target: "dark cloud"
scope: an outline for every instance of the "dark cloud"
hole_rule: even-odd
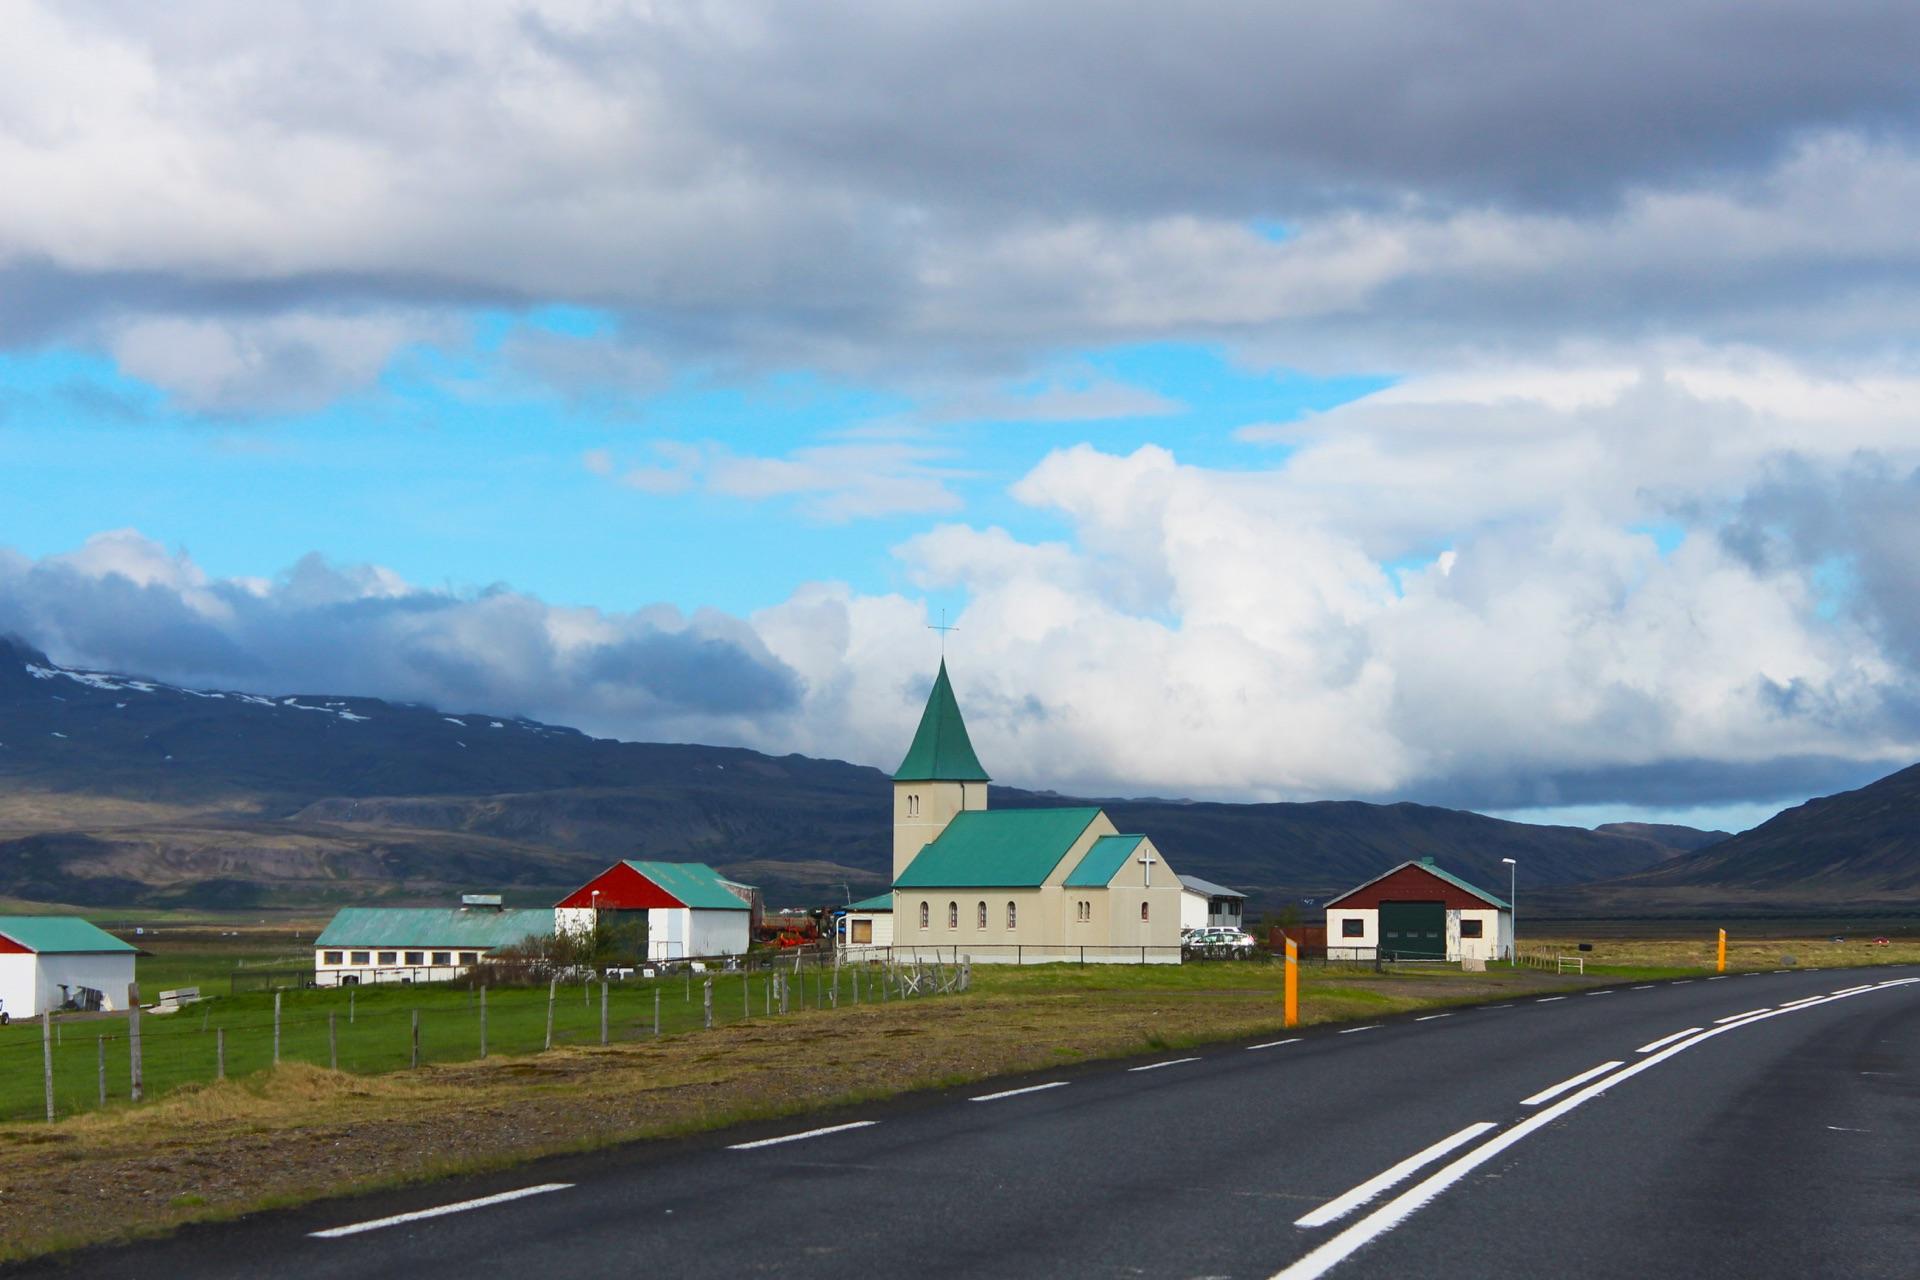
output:
[[[1406,789],[1370,798],[1385,802],[1403,800],[1473,810],[1517,810],[1579,806],[1629,806],[1658,809],[1756,803],[1783,803],[1857,788],[1913,763],[1907,755],[1864,760],[1825,756],[1786,755],[1755,761],[1678,758],[1626,765],[1567,769],[1544,761],[1532,768],[1522,766],[1494,775],[1466,775],[1426,780]]]

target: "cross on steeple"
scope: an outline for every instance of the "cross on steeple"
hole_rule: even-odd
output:
[[[958,626],[950,626],[945,623],[945,610],[944,607],[941,611],[941,621],[939,625],[929,624],[927,628],[941,632],[940,640],[942,660],[944,658],[944,649],[946,633],[959,630]]]

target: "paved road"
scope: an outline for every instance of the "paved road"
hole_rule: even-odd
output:
[[[1734,975],[1539,998],[1056,1072],[669,1143],[656,1143],[188,1230],[169,1240],[75,1255],[29,1273],[116,1276],[471,1277],[839,1275],[1248,1277],[1653,1274],[1694,1277],[1920,1277],[1920,968]],[[473,1208],[379,1225],[388,1216],[426,1214],[477,1199]]]

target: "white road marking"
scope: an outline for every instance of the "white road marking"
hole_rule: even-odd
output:
[[[1717,1027],[1680,1042],[1596,1082],[1550,1106],[1469,1151],[1273,1275],[1270,1280],[1317,1280],[1376,1238],[1394,1229],[1466,1176],[1534,1132],[1550,1124],[1618,1084],[1716,1036],[1752,1025],[1746,1022]],[[1755,1017],[1754,1023],[1813,1007],[1809,1005],[1796,1010],[1777,1010]],[[1821,1003],[1857,995],[1859,991],[1827,997]]]
[[[1670,985],[1687,985],[1696,980],[1687,979],[1685,980],[1676,980]]]
[[[1193,1056],[1178,1059],[1168,1060],[1147,1064],[1127,1069],[1130,1072],[1141,1072],[1168,1066],[1200,1061],[1199,1057]]]
[[[1634,991],[1651,989],[1654,984],[1644,984],[1629,988]]]
[[[1379,1024],[1371,1024],[1363,1026],[1350,1028],[1341,1030],[1338,1034],[1344,1035],[1373,1030],[1378,1028]]]
[[[1610,989],[1603,989],[1601,990],[1589,991],[1583,994],[1589,997],[1616,993]]]
[[[1656,1050],[1694,1033],[1701,1031],[1702,1027],[1694,1026],[1658,1039],[1640,1047],[1636,1052],[1644,1054]]]
[[[1865,984],[1856,986],[1834,991],[1830,994],[1834,996],[1843,996],[1855,994],[1859,992],[1871,989],[1874,984]]]
[[[1418,1017],[1413,1021],[1421,1022],[1449,1017],[1453,1015],[1450,1013],[1437,1013]]]
[[[1561,996],[1541,998],[1535,1001],[1537,1003],[1545,1003],[1563,1000],[1567,997]]]
[[[1721,974],[1707,979],[1705,981],[1711,981],[1724,980],[1728,975]]]
[[[1714,1021],[1716,1025],[1738,1021],[1759,1014],[1769,1012],[1772,1007],[1763,1007],[1716,1019]]]
[[[783,1136],[731,1145],[727,1149],[736,1150],[749,1150],[782,1144],[825,1135],[872,1126],[878,1121],[864,1120],[819,1128]]]
[[[1825,998],[1825,996],[1815,995],[1788,1002],[1782,1002],[1778,1007],[1784,1009],[1795,1007],[1799,1005],[1808,1003]]]
[[[308,1233],[312,1238],[335,1239],[413,1221],[428,1219],[482,1208],[531,1196],[569,1188],[574,1184],[564,1183],[551,1183],[538,1185],[429,1209],[395,1215],[350,1225]]]
[[[1294,1225],[1303,1228],[1316,1228],[1333,1222],[1372,1200],[1382,1192],[1403,1181],[1422,1168],[1498,1126],[1490,1122],[1480,1122],[1471,1125],[1403,1160],[1297,1220]]]
[[[1571,1077],[1536,1093],[1522,1100],[1520,1106],[1535,1106],[1546,1102],[1618,1067],[1623,1066],[1622,1062],[1616,1060],[1607,1062]]]
[[[1829,1130],[1839,1132],[1862,1133],[1872,1132],[1864,1129],[1827,1125],[1825,1127]]]
[[[1246,1046],[1249,1051],[1271,1048],[1299,1042],[1299,1037],[1285,1039]]]
[[[971,1097],[969,1101],[982,1102],[997,1100],[1066,1086],[1070,1081],[1056,1081]]]
[[[1484,1006],[1482,1011],[1491,1011],[1503,1009],[1508,1009],[1514,1007],[1511,1003],[1493,1006]]]

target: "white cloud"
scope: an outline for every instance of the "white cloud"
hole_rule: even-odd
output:
[[[909,441],[857,438],[848,442],[802,447],[783,455],[743,454],[716,443],[693,445],[670,441],[654,441],[648,452],[659,461],[620,467],[610,450],[590,450],[582,462],[594,474],[608,475],[619,469],[618,483],[646,494],[667,495],[696,490],[749,502],[790,499],[801,516],[829,523],[910,514],[953,512],[962,504],[949,485],[967,473],[951,464],[949,450]]]

